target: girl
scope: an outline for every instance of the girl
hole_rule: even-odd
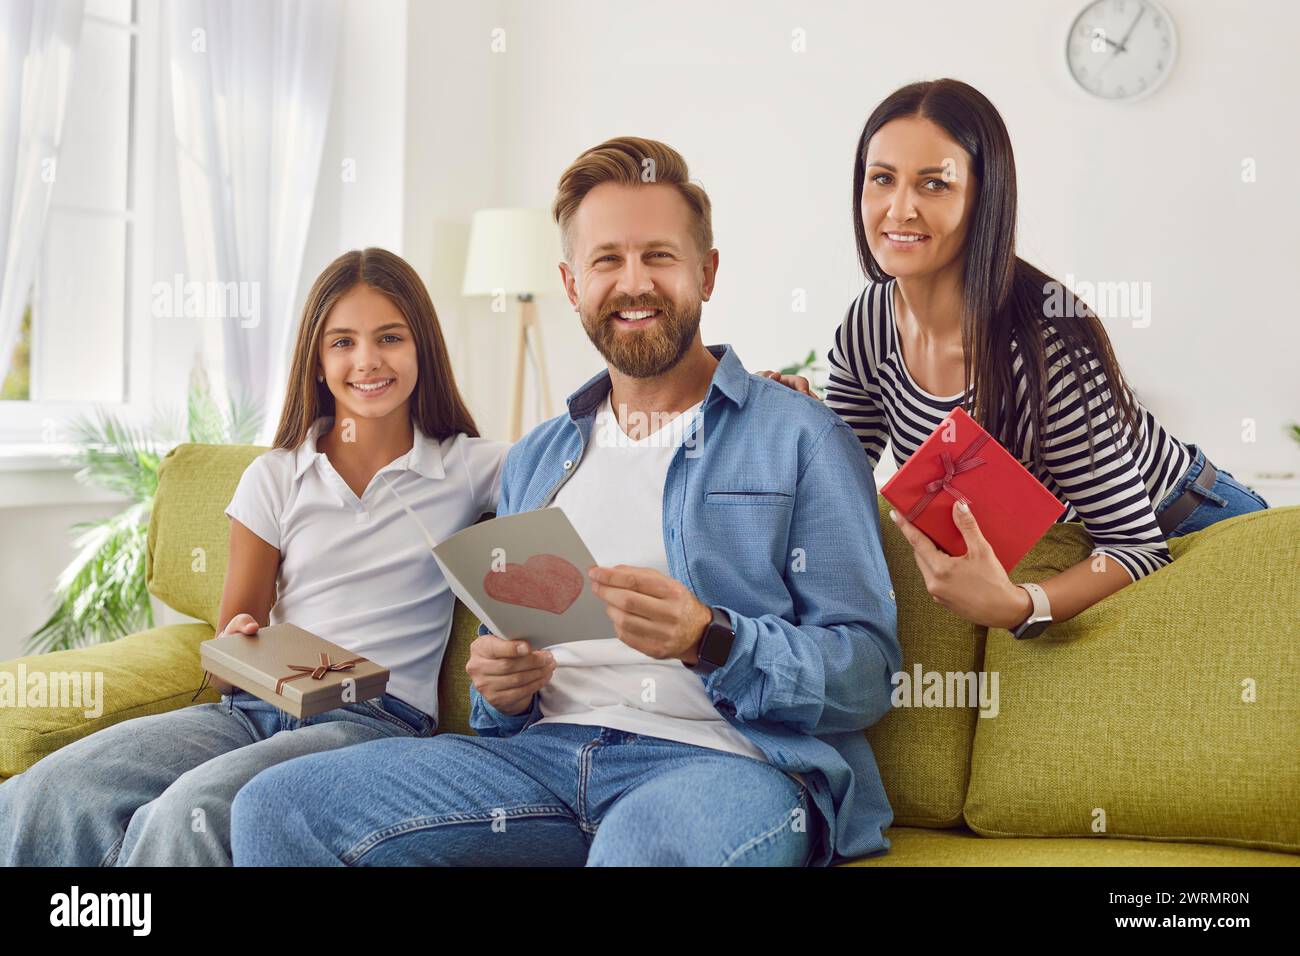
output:
[[[438,676],[455,602],[403,500],[436,537],[446,537],[496,508],[500,469],[508,445],[481,439],[456,386],[434,308],[417,273],[400,257],[378,248],[342,254],[315,281],[305,305],[274,448],[249,464],[225,513],[231,517],[229,562],[220,608],[220,632],[254,634],[266,623],[292,622],[390,669],[388,694],[299,720],[238,689],[215,703],[124,721],[57,751],[0,787],[0,864],[112,865],[229,864],[229,806],[239,788],[262,769],[300,755],[391,736],[429,736],[436,725]]]
[[[968,543],[967,555],[952,559],[895,511],[891,516],[907,537],[930,594],[940,603],[972,622],[1032,636],[1166,565],[1172,558],[1165,541],[1235,515],[1268,508],[1266,501],[1210,462],[1199,447],[1176,439],[1132,396],[1099,319],[1060,284],[1015,255],[1016,185],[1012,150],[1003,120],[988,99],[966,83],[945,79],[908,85],[889,96],[870,115],[858,141],[854,167],[853,220],[860,261],[871,282],[850,306],[831,351],[827,404],[854,428],[874,469],[888,438],[900,467],[958,402],[1068,506],[1060,521],[1081,520],[1096,544],[1091,557],[1036,586],[1015,586],[984,542],[974,516],[953,504],[953,517]],[[761,373],[806,392],[805,378]]]

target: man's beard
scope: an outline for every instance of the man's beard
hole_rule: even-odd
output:
[[[691,346],[699,326],[703,304],[696,298],[679,311],[674,304],[655,297],[648,297],[637,301],[626,299],[614,299],[593,316],[584,311],[581,315],[584,328],[593,344],[609,364],[623,374],[633,378],[648,378],[663,374],[675,367]],[[623,330],[616,327],[613,315],[619,311],[633,311],[658,309],[660,314],[648,328],[641,330]]]

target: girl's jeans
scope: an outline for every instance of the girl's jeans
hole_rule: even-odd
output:
[[[1196,457],[1184,476],[1155,509],[1156,516],[1173,504],[1190,485],[1193,494],[1202,499],[1201,503],[1189,514],[1166,537],[1171,538],[1187,535],[1231,517],[1268,508],[1268,504],[1262,497],[1239,482],[1228,472],[1216,467],[1216,480],[1209,490],[1194,485],[1205,464],[1206,456],[1199,447],[1192,445],[1196,452]]]
[[[233,807],[232,842],[236,865],[431,865],[558,866],[611,865],[801,866],[807,863],[825,834],[819,814],[800,781],[771,764],[743,755],[592,725],[536,723],[509,738],[444,734],[429,740],[385,739],[340,753],[320,753],[269,769],[238,793]]]
[[[120,722],[61,748],[0,785],[0,865],[229,865],[230,805],[239,789],[260,771],[299,756],[392,737],[425,737],[434,732],[431,717],[388,695],[300,720],[245,692],[237,691],[233,698]]]

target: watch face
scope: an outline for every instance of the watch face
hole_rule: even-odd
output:
[[[730,654],[731,646],[734,640],[734,632],[728,627],[715,622],[709,625],[702,640],[699,655],[701,660],[719,667],[725,663]]]
[[[1051,621],[1040,621],[1028,625],[1023,631],[1014,635],[1018,639],[1028,639],[1036,637],[1046,630]]]

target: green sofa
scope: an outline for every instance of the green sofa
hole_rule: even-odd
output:
[[[890,714],[868,731],[895,814],[890,853],[849,863],[868,866],[955,865],[1300,865],[1300,506],[1240,516],[1171,542],[1174,563],[1031,641],[1016,642],[1006,631],[971,625],[935,603],[926,592],[908,545],[890,521],[881,522],[899,613],[899,630],[908,682]],[[82,708],[0,707],[0,779],[17,774],[62,745],[123,719],[188,706],[201,680],[198,645],[213,634],[227,555],[228,522],[223,513],[243,470],[263,447],[180,445],[165,458],[148,537],[148,590],[175,610],[204,622],[156,628],[112,643],[0,663],[0,672],[20,673],[103,672],[103,714],[87,719]],[[442,731],[468,733],[467,653],[478,622],[459,604],[440,682]],[[1055,525],[1011,575],[1017,581],[1041,580],[1087,557],[1091,542],[1080,524]],[[968,692],[976,682],[982,669],[986,698]]]

